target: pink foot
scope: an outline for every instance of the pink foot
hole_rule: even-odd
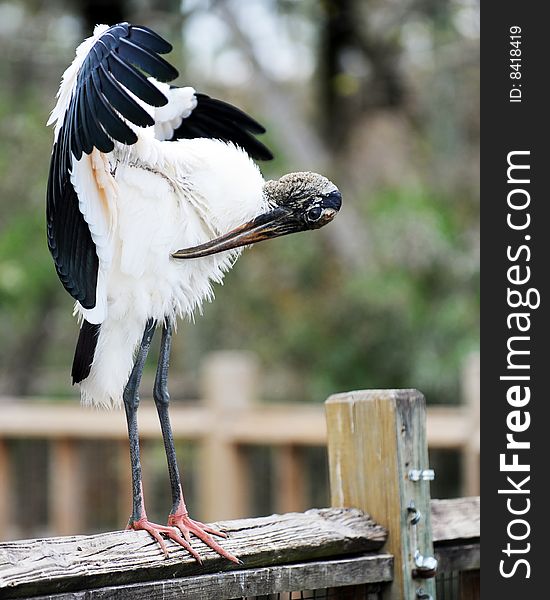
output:
[[[187,543],[190,544],[190,534],[192,534],[204,542],[209,547],[223,557],[242,566],[243,562],[228,552],[213,539],[211,535],[227,538],[226,534],[200,522],[194,520],[189,517],[184,507],[180,507],[176,513],[168,515],[168,525],[172,527],[176,527],[182,534]]]
[[[189,539],[181,536],[173,527],[160,525],[148,521],[146,517],[142,517],[141,519],[129,523],[127,529],[131,529],[137,531],[142,530],[146,531],[157,541],[164,553],[166,558],[169,556],[167,547],[161,533],[165,535],[170,539],[184,547],[195,559],[199,564],[203,564],[199,554],[190,546]]]

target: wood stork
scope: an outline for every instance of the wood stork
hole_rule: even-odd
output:
[[[335,185],[319,174],[293,173],[266,183],[252,159],[271,159],[271,152],[253,136],[264,132],[264,128],[241,110],[187,87],[178,88],[165,83],[177,77],[177,71],[159,55],[171,51],[171,45],[147,27],[121,23],[111,27],[101,25],[77,48],[75,59],[63,75],[56,103],[48,123],[55,127],[47,194],[47,240],[60,281],[76,301],[75,313],[82,321],[72,369],[73,383],[80,384],[82,403],[110,407],[124,406],[128,425],[132,473],[133,503],[128,528],[148,531],[168,554],[162,534],[186,548],[200,562],[199,554],[189,544],[192,533],[221,555],[239,563],[211,537],[226,535],[189,517],[182,492],[168,412],[167,376],[172,332],[177,317],[192,315],[212,294],[212,283],[221,281],[226,271],[233,266],[242,246],[295,232],[318,228],[331,221],[341,206],[341,196]],[[142,489],[137,418],[139,381],[156,325],[163,327],[160,354],[153,391],[165,447],[172,493],[172,506],[166,527],[147,520]]]

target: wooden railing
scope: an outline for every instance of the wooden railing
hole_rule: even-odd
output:
[[[83,596],[91,600],[117,597],[135,600],[159,596],[166,600],[180,598],[254,599],[261,595],[280,594],[279,598],[333,598],[387,600],[437,599],[436,575],[454,575],[456,584],[451,600],[479,600],[479,497],[431,501],[426,438],[426,410],[423,396],[415,390],[371,390],[334,395],[326,403],[332,508],[234,521],[216,522],[217,527],[226,530],[228,537],[221,542],[228,550],[241,558],[243,564],[238,566],[223,559],[199,541],[192,541],[204,560],[200,566],[181,547],[169,542],[170,554],[166,559],[155,542],[144,532],[118,531],[90,536],[81,535],[0,543],[0,597],[5,598],[34,598],[38,600],[67,600]]]
[[[169,560],[152,551],[148,534],[122,531],[90,536],[74,536],[49,540],[23,541],[0,545],[0,597],[13,598],[47,594],[50,600],[69,600],[78,596],[72,594],[86,590],[90,600],[116,597],[141,599],[162,596],[165,600],[184,598],[191,600],[238,598],[302,590],[324,589],[331,587],[386,584],[394,579],[394,557],[381,549],[387,536],[386,531],[356,509],[325,509],[219,523],[230,534],[224,545],[243,560],[244,568],[237,569],[197,540],[195,544],[205,562],[201,568],[179,547],[171,544]],[[448,501],[431,501],[435,552],[443,572],[473,573],[479,568],[479,498],[464,498]],[[141,578],[135,578],[138,565],[142,573]],[[44,556],[45,547],[52,551],[49,557]],[[464,600],[473,600],[473,596],[463,596]]]
[[[280,513],[306,509],[301,446],[326,446],[327,438],[323,405],[265,404],[258,402],[258,369],[248,355],[223,352],[210,356],[204,366],[203,401],[191,403],[173,402],[171,416],[176,439],[194,441],[199,446],[200,476],[197,482],[197,503],[201,508],[201,518],[206,520],[239,518],[250,514],[251,474],[242,449],[247,445],[273,446],[274,470],[277,484],[274,488],[274,510]],[[78,462],[78,444],[85,440],[115,441],[121,466],[119,477],[123,478],[117,495],[119,524],[128,518],[130,490],[127,433],[123,414],[82,407],[75,401],[56,402],[26,399],[0,398],[0,539],[17,536],[17,530],[13,528],[14,482],[18,474],[14,473],[9,441],[29,439],[47,440],[50,446],[49,459],[49,531],[61,535],[82,531],[82,487],[78,481],[84,476]],[[464,380],[464,397],[467,401],[461,406],[429,406],[427,421],[427,438],[430,449],[458,450],[463,455],[463,495],[479,494],[479,425],[478,360],[474,357],[466,366]],[[151,400],[143,400],[139,412],[140,437],[145,441],[159,439],[160,433],[156,411]]]

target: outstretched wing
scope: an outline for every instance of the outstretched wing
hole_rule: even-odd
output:
[[[48,124],[55,123],[55,140],[51,158],[47,194],[47,223],[48,243],[59,277],[67,291],[86,309],[94,309],[99,299],[98,281],[101,277],[101,268],[111,259],[108,241],[110,230],[109,202],[114,186],[104,154],[113,151],[115,140],[124,144],[135,144],[138,136],[126,121],[142,127],[153,126],[154,119],[138,100],[156,108],[167,104],[167,98],[143,73],[149,74],[161,81],[169,81],[177,76],[177,71],[159,55],[171,51],[171,45],[149,28],[122,23],[111,27],[97,26],[93,35],[80,45],[73,63],[64,74],[57,101]],[[101,322],[102,316],[98,309],[90,322]]]
[[[207,95],[195,92],[192,87],[180,88],[166,86],[165,93],[169,100],[167,105],[155,110],[155,134],[158,139],[173,141],[184,138],[212,138],[234,143],[242,148],[253,158],[260,160],[269,160],[273,158],[271,151],[254,136],[265,133],[265,128],[259,123],[240,109],[226,102],[212,98]]]

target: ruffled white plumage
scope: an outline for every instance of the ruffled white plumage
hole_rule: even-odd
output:
[[[151,107],[119,82],[120,87],[155,119],[154,127],[140,127],[119,116],[137,134],[137,142],[129,146],[115,141],[113,152],[103,153],[94,148],[90,155],[83,153],[78,161],[71,152],[70,181],[78,196],[79,208],[88,226],[99,259],[95,307],[86,309],[76,301],[75,314],[81,319],[101,326],[89,375],[80,383],[82,400],[86,405],[121,406],[123,390],[133,365],[134,355],[148,320],[175,322],[178,317],[191,317],[204,301],[213,298],[212,283],[220,283],[240,252],[236,250],[190,261],[171,258],[171,253],[181,248],[201,244],[257,216],[267,208],[263,193],[264,181],[257,167],[245,151],[232,144],[213,139],[188,139],[169,142],[175,131],[197,106],[195,91],[192,87],[176,88],[148,78],[169,100],[163,107]],[[55,124],[56,143],[77,85],[79,72],[93,46],[108,29],[107,25],[97,25],[92,36],[79,45],[74,61],[65,71],[48,124]]]
[[[122,401],[122,392],[132,367],[134,354],[148,319],[175,321],[179,317],[190,317],[203,301],[213,298],[212,283],[220,282],[239,254],[239,250],[188,261],[173,260],[171,253],[181,248],[202,243],[258,215],[268,207],[262,193],[264,181],[258,169],[245,152],[230,144],[210,139],[197,139],[166,142],[154,140],[125,149],[123,162],[117,164],[115,179],[117,192],[116,207],[116,226],[113,232],[113,256],[106,271],[106,313],[101,325],[97,348],[89,376],[81,382],[83,403],[118,407]],[[89,321],[89,313],[77,304],[77,312]]]
[[[176,88],[172,88],[167,84],[158,82],[153,78],[148,79],[156,84],[168,99],[168,103],[164,106],[155,108],[154,112],[155,126],[155,137],[159,140],[166,140],[171,139],[175,131],[181,124],[184,119],[190,116],[191,112],[197,107],[197,99],[195,95],[195,89],[191,87]]]
[[[72,156],[71,182],[78,196],[79,202],[79,209],[89,227],[99,261],[98,278],[96,289],[96,300],[95,307],[91,309],[81,308],[82,314],[87,321],[94,324],[99,324],[105,319],[107,312],[107,293],[106,284],[114,253],[114,235],[117,225],[118,212],[116,204],[118,196],[118,190],[117,185],[109,170],[106,156],[94,149],[90,155],[83,154],[79,162]]]

